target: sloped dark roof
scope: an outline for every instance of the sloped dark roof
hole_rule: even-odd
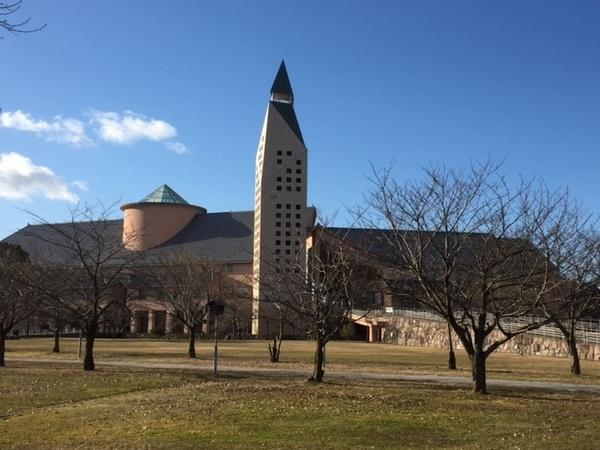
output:
[[[281,102],[271,101],[271,103],[286,123],[302,143],[304,146],[304,142],[297,118],[292,104]]]
[[[148,258],[159,258],[174,252],[185,252],[213,259],[222,262],[248,262],[252,260],[253,250],[253,229],[254,215],[253,211],[244,211],[240,212],[231,212],[200,214],[196,215],[186,227],[170,240],[159,246],[145,252]]]
[[[324,227],[324,231],[351,244],[359,249],[367,251],[376,257],[384,261],[392,263],[397,263],[402,261],[394,261],[391,256],[396,253],[391,251],[391,246],[390,241],[393,237],[391,230],[381,229],[351,228],[337,227]]]
[[[271,89],[271,93],[276,93],[280,94],[289,95],[293,100],[293,92],[284,61],[282,60],[276,76]]]
[[[483,233],[469,233],[467,237],[462,233],[455,233],[447,234],[443,232],[419,232],[412,230],[401,230],[400,234],[404,235],[409,243],[412,241],[416,244],[419,237],[431,237],[436,245],[442,246],[445,238],[453,235],[465,240],[460,247],[459,262],[466,265],[474,265],[478,254],[482,254],[480,249],[487,248],[490,254],[503,250],[508,251],[527,248],[535,253],[537,250],[530,244],[523,245],[523,240],[505,238],[495,239],[490,235]],[[324,230],[337,238],[342,239],[359,249],[369,252],[381,261],[396,265],[403,265],[404,261],[396,250],[395,241],[398,237],[397,232],[389,229],[351,228],[325,227]],[[439,255],[430,247],[424,256],[429,256],[435,260],[439,260]]]
[[[199,214],[177,235],[162,245],[144,252],[145,261],[152,262],[176,252],[189,252],[200,257],[212,258],[219,262],[250,262],[252,258],[253,234],[253,211]],[[60,233],[74,233],[74,225],[70,223],[50,224],[29,225],[5,238],[3,242],[19,245],[28,253],[34,262],[52,264],[76,264],[75,254],[59,245],[53,245],[51,241],[61,241]],[[116,248],[122,237],[123,220],[108,220],[101,223],[99,230],[109,243],[113,242]],[[77,232],[85,234],[99,225],[91,222],[75,222]]]
[[[82,236],[90,235],[95,230],[103,235],[108,242],[118,243],[122,238],[123,220],[106,220],[98,223],[90,222],[83,222],[28,225],[2,240],[11,244],[18,245],[29,254],[32,262],[44,264],[78,264],[75,254],[63,245],[69,241],[60,235],[64,234],[72,236],[75,232]],[[91,243],[94,238],[90,238],[86,240]],[[81,242],[86,242],[85,238]]]

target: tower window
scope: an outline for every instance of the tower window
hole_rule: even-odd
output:
[[[286,180],[286,182],[291,183],[292,182],[292,178],[291,177],[287,177]]]
[[[277,191],[281,191],[282,189],[282,188],[279,184],[276,188]]]
[[[301,183],[301,178],[296,178],[296,183]]]
[[[276,209],[281,209],[281,204],[276,204]]]
[[[291,214],[290,213],[286,213],[285,216],[286,220],[287,219],[291,218]]]
[[[291,235],[290,231],[285,231],[285,236],[288,237]]]
[[[296,186],[296,192],[301,192],[301,186]]]
[[[278,182],[282,182],[282,177],[277,177],[276,180]]]
[[[301,214],[299,213],[298,213],[295,215],[296,219],[300,219],[301,218]]]
[[[275,254],[278,255],[282,252],[281,251],[278,247],[276,250],[275,248]]]
[[[292,154],[292,152],[290,151],[288,151],[286,152],[287,156],[291,156]]]
[[[277,155],[280,156],[282,155],[282,151],[277,151]]]
[[[275,243],[276,247],[277,246],[281,245],[281,241],[280,240],[276,240]]]
[[[296,169],[296,174],[301,174],[302,173],[301,169]]]
[[[276,222],[276,227],[281,227],[281,222]]]
[[[282,160],[281,159],[277,159],[277,164],[282,164]]]
[[[295,208],[296,210],[300,210],[301,208],[301,206],[297,204],[296,206],[295,204]]]
[[[286,171],[287,174],[291,174],[292,173],[292,169],[291,168],[287,168]]]
[[[276,218],[281,218],[281,213],[276,213]]]
[[[286,246],[290,246],[291,245],[291,241],[290,240],[286,240],[285,243]]]
[[[286,249],[285,252],[286,255],[290,255],[291,254],[291,250],[290,249]]]
[[[296,165],[301,165],[301,160],[296,160]]]
[[[291,223],[290,222],[286,222],[285,225],[288,229],[291,225]]]
[[[277,230],[275,233],[276,236],[281,236],[281,231]]]
[[[297,222],[296,223],[296,227],[299,228],[301,227],[301,223]]]
[[[291,191],[292,190],[291,186],[286,186],[286,191]]]
[[[291,209],[291,204],[286,204],[286,209]]]

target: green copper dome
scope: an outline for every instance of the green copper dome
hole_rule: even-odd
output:
[[[188,205],[188,202],[185,200],[171,188],[166,184],[164,184],[158,188],[148,195],[141,200],[140,203],[154,203],[171,204],[175,204]]]

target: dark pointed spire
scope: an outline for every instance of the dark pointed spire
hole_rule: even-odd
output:
[[[284,60],[282,60],[278,71],[272,86],[271,89],[271,100],[276,101],[288,103],[293,103],[293,92],[287,72]]]

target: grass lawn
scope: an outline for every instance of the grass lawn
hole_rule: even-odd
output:
[[[447,351],[437,349],[343,341],[334,341],[327,345],[327,371],[368,371],[375,372],[459,375],[470,376],[469,363],[465,353],[460,350],[457,354],[458,371],[447,371]],[[495,353],[488,360],[488,378],[527,379],[592,384],[600,384],[600,361],[582,361],[583,375],[578,377],[570,375],[568,358],[558,358],[523,356],[507,353]],[[144,361],[166,363],[187,363],[207,366],[211,364],[213,345],[212,341],[202,340],[197,341],[198,360],[187,359],[187,342],[183,340],[147,340],[125,339],[117,340],[101,339],[96,341],[95,354],[98,360]],[[253,367],[274,367],[304,369],[310,372],[315,343],[304,341],[287,341],[283,343],[281,364],[272,365],[268,360],[267,341],[247,341],[225,341],[220,343],[220,366],[225,367],[230,366]],[[52,338],[34,338],[7,341],[7,358],[28,357],[77,359],[77,339],[63,339],[62,344],[63,353],[52,354]]]
[[[44,449],[49,448],[329,448],[554,448],[589,449],[596,445],[600,436],[600,398],[588,395],[513,392],[498,390],[481,398],[464,389],[391,382],[341,382],[333,380],[316,386],[298,378],[220,377],[215,379],[189,371],[177,372],[105,369],[87,374],[78,369],[50,365],[36,366],[14,363],[0,371],[0,448]]]

